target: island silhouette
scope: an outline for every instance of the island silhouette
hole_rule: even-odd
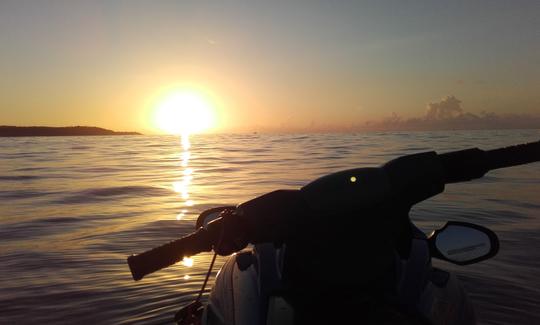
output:
[[[119,132],[92,126],[80,126],[58,127],[30,126],[0,126],[0,137],[11,137],[34,136],[99,136],[122,135],[142,135],[137,132]]]

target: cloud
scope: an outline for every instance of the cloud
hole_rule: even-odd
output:
[[[433,102],[428,104],[428,109],[425,118],[429,120],[439,120],[453,118],[463,114],[463,110],[461,107],[461,101],[453,96],[445,96],[441,101],[433,103]]]
[[[501,114],[483,111],[476,113],[467,112],[462,106],[462,101],[452,95],[448,95],[438,101],[434,101],[427,104],[425,113],[421,116],[409,118],[404,117],[395,112],[388,116],[377,120],[363,120],[353,116],[346,122],[331,121],[314,118],[308,121],[303,125],[296,125],[292,122],[288,124],[288,118],[281,125],[273,126],[257,126],[250,130],[261,132],[298,132],[302,133],[317,132],[353,132],[376,131],[422,131],[445,130],[469,130],[492,129],[540,129],[540,114]]]
[[[522,114],[497,114],[493,112],[487,112],[483,111],[477,114],[467,112],[461,107],[462,101],[451,95],[449,95],[436,102],[430,102],[427,106],[427,110],[424,116],[412,118],[404,118],[394,112],[391,116],[375,121],[368,121],[360,125],[354,127],[355,130],[461,130],[468,129],[472,130],[477,129],[536,129],[540,128],[540,115]]]

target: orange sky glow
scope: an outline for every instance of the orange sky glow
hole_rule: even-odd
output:
[[[116,130],[137,131],[148,134],[196,132],[281,132],[338,131],[399,128],[404,129],[474,127],[540,127],[539,65],[540,45],[536,38],[538,9],[532,1],[516,6],[504,1],[415,5],[411,4],[350,2],[336,3],[316,3],[309,1],[249,4],[236,2],[216,3],[195,1],[169,2],[35,2],[3,1],[0,6],[0,125],[36,125],[51,126],[92,125]],[[180,111],[163,113],[163,102],[180,93],[189,94],[175,101]]]

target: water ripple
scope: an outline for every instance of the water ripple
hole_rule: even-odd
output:
[[[61,204],[85,204],[99,201],[112,200],[120,196],[133,198],[142,197],[151,197],[168,195],[172,192],[167,189],[149,186],[121,186],[119,187],[96,188],[83,190],[78,192],[73,195],[70,195],[57,200],[52,201],[52,203]]]
[[[30,175],[19,175],[1,176],[0,174],[0,181],[4,180],[5,181],[19,181],[34,180],[42,178],[42,176]]]

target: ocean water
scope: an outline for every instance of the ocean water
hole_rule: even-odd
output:
[[[192,300],[201,286],[211,255],[195,256],[192,268],[179,264],[151,275],[138,282],[132,280],[126,261],[128,255],[141,252],[191,232],[198,213],[213,206],[236,204],[275,189],[298,188],[319,176],[343,169],[378,165],[397,156],[431,150],[442,152],[473,147],[488,149],[540,139],[540,130],[514,130],[508,131],[400,132],[393,133],[280,135],[202,135],[182,139],[172,136],[52,137],[0,138],[0,304],[0,324],[129,324],[136,323],[153,324],[170,323],[175,311]],[[475,305],[478,318],[481,324],[540,324],[540,163],[490,172],[485,178],[468,183],[449,185],[444,193],[415,207],[410,216],[426,233],[450,220],[469,221],[492,228],[501,240],[500,253],[492,259],[475,265],[459,267],[440,262],[434,264],[455,272],[463,282]]]

